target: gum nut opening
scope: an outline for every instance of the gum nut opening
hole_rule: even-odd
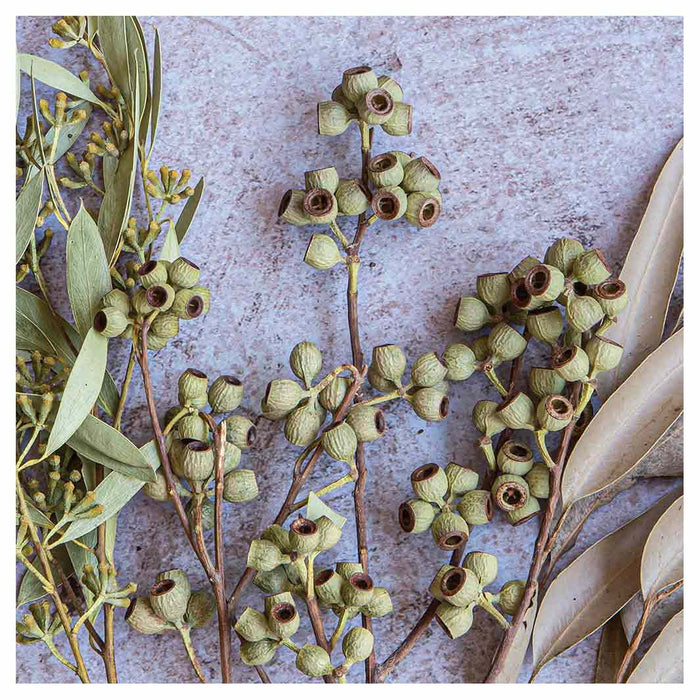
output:
[[[513,403],[521,392],[517,392],[513,397],[507,397],[497,406],[496,411],[501,411],[503,410]]]
[[[438,541],[438,546],[445,551],[455,550],[467,542],[468,538],[468,534],[461,531],[451,531],[443,534]]]
[[[526,503],[528,495],[518,484],[510,482],[502,483],[497,490],[497,498],[501,504],[509,510],[515,510],[521,507]]]
[[[375,88],[367,93],[364,98],[365,105],[370,112],[379,115],[386,115],[391,113],[394,105],[393,100],[388,92],[380,88]]]
[[[576,296],[585,296],[588,290],[588,286],[584,283],[578,281],[573,284],[573,290]]]
[[[307,214],[313,217],[321,217],[327,215],[333,208],[333,197],[330,191],[320,188],[315,188],[308,191],[304,198],[303,207]]]
[[[411,476],[411,482],[419,482],[428,480],[438,473],[439,469],[438,465],[434,463],[428,463],[414,470]]]
[[[573,416],[573,406],[565,397],[557,395],[550,395],[545,400],[545,409],[550,416],[559,420],[570,420]]]
[[[200,296],[196,295],[191,297],[186,306],[185,311],[189,319],[193,319],[198,317],[202,313],[204,308],[204,304],[203,300]]]
[[[334,573],[333,569],[326,569],[321,571],[315,576],[314,583],[317,586],[321,586],[327,582],[333,577]]]
[[[444,418],[448,415],[449,409],[449,398],[445,395],[440,402],[439,410],[440,418]]]
[[[158,285],[156,286],[152,286],[146,290],[146,299],[149,305],[155,308],[159,308],[165,305],[168,300],[168,295],[167,290],[163,287]]]
[[[528,306],[531,301],[531,296],[526,287],[525,278],[520,278],[513,283],[511,287],[511,299],[513,304],[518,308],[522,309]]]
[[[377,410],[374,420],[375,428],[379,434],[379,435],[383,435],[386,429],[386,422],[382,412]]]
[[[150,595],[156,597],[161,596],[171,591],[175,586],[175,581],[171,579],[165,579],[155,583],[150,590]]]
[[[428,170],[435,178],[441,179],[441,174],[437,168],[428,158],[424,157],[420,157],[419,160]]]
[[[398,520],[399,518],[399,524],[403,531],[409,533],[413,531],[416,521],[414,512],[409,503],[405,502],[399,506]]]
[[[526,462],[533,458],[532,452],[525,444],[513,441],[509,441],[502,447],[503,451],[507,457],[515,461]]]
[[[271,615],[274,620],[279,623],[288,623],[296,617],[297,613],[295,606],[290,603],[284,602],[274,605],[271,611]]]
[[[190,440],[185,442],[184,446],[187,451],[194,452],[204,452],[211,451],[211,446],[204,442],[196,440]]]
[[[315,534],[318,528],[317,524],[311,520],[299,517],[290,525],[290,530],[299,535],[304,536],[309,536]]]
[[[626,285],[619,279],[605,281],[598,285],[595,289],[596,294],[600,297],[607,300],[614,300],[624,295],[626,291]]]
[[[247,431],[245,441],[247,446],[250,447],[254,442],[256,438],[256,428],[253,424]]]
[[[287,209],[291,200],[293,193],[293,189],[288,189],[284,194],[280,202],[278,210],[278,217],[281,217]]]
[[[369,575],[362,573],[357,572],[349,577],[348,582],[352,587],[362,591],[371,591],[374,587],[372,578]]]
[[[199,270],[200,268],[193,262],[188,259],[181,256],[180,259],[195,270]]]
[[[360,66],[345,70],[343,74],[345,76],[349,76],[371,72],[372,68],[368,66]]]
[[[485,502],[485,514],[488,521],[492,520],[494,512],[493,500],[491,494],[489,493],[487,498]]]
[[[438,201],[431,197],[424,201],[418,213],[418,222],[420,227],[431,227],[437,220],[441,212],[440,206]]]
[[[138,601],[138,597],[133,597],[135,598],[132,598],[126,611],[124,618],[125,621],[128,621],[132,614],[136,606]]]
[[[241,386],[241,381],[236,377],[232,375],[222,375],[222,380],[227,384],[234,386]]]
[[[466,571],[462,568],[454,568],[445,575],[440,582],[440,591],[445,597],[449,597],[455,595],[463,588],[466,578]]]
[[[398,198],[393,192],[384,190],[376,193],[372,200],[372,209],[379,218],[384,219],[393,219],[400,209],[401,204]]]
[[[525,286],[528,292],[532,295],[536,295],[544,291],[549,286],[551,275],[547,267],[543,265],[537,265],[529,270],[525,278]]]
[[[137,272],[139,276],[145,275],[153,271],[157,266],[157,261],[151,260],[144,263],[138,268]]]
[[[574,356],[576,352],[575,348],[571,346],[566,347],[562,348],[554,354],[552,361],[552,365],[554,369],[560,368],[565,366]]]
[[[197,378],[206,380],[207,379],[207,375],[203,372],[197,369],[193,368],[187,368],[186,373],[190,374]]]
[[[103,332],[106,328],[108,322],[106,313],[103,311],[99,311],[94,315],[93,325],[94,329],[99,333]]]
[[[397,164],[397,157],[391,153],[387,153],[376,156],[369,161],[368,168],[371,172],[380,173],[389,170]]]

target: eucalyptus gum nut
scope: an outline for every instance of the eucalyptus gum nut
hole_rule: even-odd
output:
[[[564,237],[559,239],[548,248],[546,252],[544,262],[548,265],[556,267],[566,276],[570,276],[574,262],[585,250],[584,246],[578,241],[574,239]]]
[[[447,415],[449,411],[449,400],[445,392],[435,388],[421,388],[410,397],[410,401],[415,413],[423,420],[431,422],[438,422],[443,420]]]
[[[339,184],[339,177],[335,167],[331,166],[325,168],[308,171],[305,172],[305,189],[308,191],[317,188],[327,190],[334,194]]]
[[[389,135],[400,137],[409,135],[412,131],[413,119],[413,106],[404,102],[395,100],[392,112],[389,118],[381,124],[381,128]]]
[[[258,496],[259,492],[255,474],[252,470],[242,469],[235,469],[224,476],[224,489],[223,496],[224,500],[233,503],[243,503],[252,500]]]
[[[564,335],[563,342],[563,346],[577,346],[581,347],[583,343],[583,336],[581,332],[574,329],[570,327],[568,327]]]
[[[510,398],[505,399],[498,407],[498,415],[504,424],[511,429],[525,429],[530,430],[534,429],[536,418],[536,411],[532,401],[524,392],[518,392]]]
[[[479,479],[478,473],[471,469],[453,462],[449,462],[445,469],[448,485],[448,490],[451,496],[460,496],[469,491],[476,489]]]
[[[274,524],[264,529],[261,536],[264,539],[273,543],[283,552],[287,553],[291,551],[291,546],[289,538],[289,532],[283,527],[280,525]]]
[[[160,350],[166,346],[170,339],[155,335],[156,334],[149,334],[147,338],[147,349],[156,351]]]
[[[475,490],[465,493],[457,507],[459,513],[470,526],[484,525],[491,521],[493,514],[493,503],[491,493],[485,490]]]
[[[502,473],[511,474],[522,476],[528,473],[532,467],[533,463],[533,453],[527,445],[521,442],[510,440],[504,443],[499,450],[497,456],[497,463],[499,468]]]
[[[335,87],[331,95],[332,101],[337,102],[343,105],[347,110],[351,112],[355,112],[355,106],[354,102],[348,99],[344,93],[342,83]]]
[[[341,423],[324,431],[321,442],[324,451],[334,460],[350,463],[353,459],[357,448],[358,441],[355,433],[351,426],[346,423]]]
[[[387,589],[382,587],[374,587],[372,598],[361,610],[366,615],[373,618],[385,616],[393,611],[393,604],[389,593]]]
[[[222,375],[215,380],[209,389],[208,396],[208,401],[211,407],[213,413],[227,413],[235,410],[239,407],[243,397],[243,389],[241,381],[237,377],[230,375]]]
[[[335,412],[341,405],[353,381],[346,377],[335,377],[320,393],[318,399],[320,404],[326,409],[331,412]]]
[[[310,341],[303,341],[294,346],[290,354],[289,362],[292,372],[309,387],[311,383],[321,371],[323,359],[321,352],[315,344]]]
[[[422,533],[429,530],[438,511],[432,504],[420,498],[408,500],[400,505],[398,517],[400,526],[404,532],[411,533]]]
[[[585,347],[585,351],[589,359],[590,365],[592,370],[591,374],[596,374],[614,369],[621,361],[624,349],[620,344],[601,336],[593,335],[587,343]]]
[[[309,218],[310,223],[315,224],[328,224],[335,220],[337,216],[338,210],[337,200],[331,191],[321,188],[315,188],[307,190],[304,198],[303,207],[305,212]]]
[[[451,639],[456,639],[464,635],[471,629],[473,622],[473,606],[462,608],[458,608],[446,603],[441,603],[436,610],[436,620],[441,628],[447,635]]]
[[[145,494],[150,498],[156,501],[163,502],[168,501],[169,499],[167,483],[164,475],[160,469],[155,474],[155,481],[150,482],[146,482],[143,488]]]
[[[247,566],[258,571],[264,571],[268,572],[273,570],[282,564],[290,562],[290,558],[286,555],[273,543],[264,539],[255,539],[251,541],[247,557]]]
[[[472,350],[477,361],[482,362],[488,358],[490,354],[488,343],[488,335],[477,337],[472,343]]]
[[[498,413],[499,404],[493,401],[485,400],[481,400],[475,404],[472,413],[472,421],[477,430],[485,436],[490,438],[506,429],[506,425],[503,421]]]
[[[370,365],[367,375],[368,380],[371,386],[380,393],[389,393],[393,391],[397,388],[397,384],[380,376],[376,368],[372,365]]]
[[[398,82],[394,79],[386,75],[378,76],[377,83],[377,87],[386,91],[390,94],[395,103],[403,101],[403,97],[404,95],[403,90]]]
[[[334,670],[328,653],[321,646],[310,644],[305,644],[300,650],[297,655],[296,662],[296,666],[299,671],[308,677],[315,678],[330,674]]]
[[[202,482],[207,480],[212,473],[214,465],[214,453],[210,445],[204,442],[195,440],[185,442],[183,446],[181,467],[182,471],[182,477],[191,482]]]
[[[274,379],[267,386],[264,398],[265,406],[267,411],[288,413],[293,410],[306,395],[306,393],[296,381],[285,379]]]
[[[506,512],[514,511],[525,505],[530,496],[528,485],[524,478],[516,475],[508,474],[501,474],[494,479],[491,490],[492,496],[497,507]]]
[[[317,108],[317,126],[319,135],[330,136],[336,136],[345,132],[356,116],[356,114],[348,109],[340,103],[332,101],[323,101],[318,103]]]
[[[451,381],[461,381],[465,380],[471,376],[475,370],[476,357],[473,351],[468,345],[461,343],[453,343],[446,348],[441,357],[441,363],[447,368],[445,378]]]
[[[378,87],[378,79],[373,70],[368,66],[360,66],[344,70],[341,86],[344,94],[348,100],[354,103],[368,92]]]
[[[401,184],[402,188],[407,192],[424,192],[438,189],[441,177],[439,171],[431,161],[424,157],[420,157],[412,160],[404,167],[404,178]]]
[[[290,590],[290,583],[285,572],[284,567],[280,566],[270,571],[266,572],[258,571],[253,580],[253,584],[264,593],[275,594]]]
[[[381,378],[391,382],[399,387],[406,367],[406,358],[403,352],[399,346],[391,344],[374,347],[372,358],[372,366],[376,372]]]
[[[362,183],[359,179],[341,179],[335,194],[338,205],[338,215],[357,216],[365,212],[370,206],[372,194]]]
[[[509,615],[515,615],[520,607],[526,586],[526,582],[521,580],[512,580],[505,583],[502,587],[498,595],[498,604],[502,611]]]
[[[419,356],[413,364],[411,371],[411,380],[414,385],[420,387],[431,387],[444,379],[447,373],[447,367],[441,362],[436,353],[431,351]]]
[[[146,316],[155,310],[148,302],[146,294],[147,289],[142,288],[138,288],[131,298],[132,307],[137,316]]]
[[[308,446],[316,437],[324,420],[315,409],[314,411],[313,404],[309,406],[310,398],[306,404],[294,409],[286,418],[284,429],[285,438],[292,444],[299,446]]]
[[[479,596],[480,588],[478,578],[473,571],[456,566],[446,565],[441,567],[431,583],[429,589],[434,598],[438,600],[459,608],[465,607],[475,602]]]
[[[162,262],[151,260],[142,264],[137,271],[138,278],[143,287],[147,288],[151,286],[165,284],[168,280],[168,270]]]
[[[598,301],[606,316],[613,318],[617,316],[624,310],[628,303],[628,297],[626,285],[620,279],[609,279],[593,287],[592,292],[594,298]]]
[[[517,280],[524,278],[528,271],[535,266],[540,264],[540,261],[532,256],[526,256],[512,269],[508,276],[509,280],[512,284]]]
[[[390,152],[395,156],[403,168],[412,160],[412,156],[406,152],[400,151],[395,150]]]
[[[317,573],[314,580],[314,587],[316,596],[323,607],[328,608],[334,605],[343,605],[341,590],[343,579],[339,574],[331,569],[326,569]]]
[[[153,610],[149,598],[143,597],[138,597],[132,599],[125,614],[125,619],[131,627],[141,634],[161,634],[173,628],[168,622],[160,618]]]
[[[346,417],[346,421],[355,432],[358,442],[370,442],[375,440],[382,436],[386,429],[386,423],[382,412],[377,406],[364,406],[360,405],[352,409]]]
[[[559,431],[566,427],[572,420],[574,412],[574,408],[565,396],[558,395],[549,395],[542,398],[539,402],[537,408],[537,419],[539,428],[547,431],[554,432]]]
[[[197,413],[193,413],[185,416],[178,421],[177,426],[178,433],[181,439],[189,439],[201,441],[207,440],[209,433],[209,427],[206,421]]]
[[[602,320],[605,315],[601,306],[593,297],[585,296],[573,296],[568,301],[566,308],[567,321],[572,328],[583,333]]]
[[[121,310],[115,307],[106,307],[96,313],[93,320],[93,328],[101,335],[110,338],[117,337],[123,333],[129,325],[129,319],[123,314]]]
[[[343,258],[335,241],[329,236],[325,234],[314,234],[309,243],[304,258],[304,262],[316,269],[321,270],[329,269],[342,262]]]
[[[257,642],[262,640],[271,638],[273,634],[268,624],[266,616],[262,613],[250,607],[246,607],[244,611],[239,616],[234,626],[234,630],[247,642]]]
[[[171,338],[177,336],[179,332],[179,318],[174,312],[167,312],[165,313],[159,313],[152,321],[150,330],[156,335],[165,338]]]
[[[208,499],[203,500],[201,508],[202,514],[202,529],[205,533],[214,527],[215,513],[214,504]],[[186,512],[190,526],[194,531],[195,524],[194,517],[195,503],[195,499],[190,499],[186,507]]]
[[[609,278],[611,274],[611,270],[601,251],[597,249],[593,249],[584,253],[577,257],[573,264],[572,271],[573,277],[577,280],[587,285],[597,285]]]
[[[178,382],[178,399],[181,406],[191,406],[195,408],[203,408],[207,403],[208,398],[207,393],[208,380],[207,375],[199,370],[193,368],[189,368],[179,376]]]
[[[260,666],[269,663],[273,658],[280,643],[274,640],[265,639],[255,642],[251,642],[245,641],[240,644],[240,656],[243,663],[250,666]]]
[[[291,550],[303,555],[309,554],[317,549],[321,538],[318,525],[314,521],[298,516],[291,524],[289,530],[289,541]]]
[[[528,377],[528,385],[531,392],[538,399],[550,394],[560,394],[564,391],[566,384],[566,380],[559,375],[556,370],[550,368],[532,367]]]
[[[413,192],[408,195],[405,216],[408,221],[419,228],[428,228],[436,223],[441,213],[441,205],[439,200],[435,197],[422,192]]]
[[[280,639],[287,639],[294,635],[299,628],[300,620],[292,595],[288,592],[277,594],[265,598],[265,615],[269,628],[273,635]]]
[[[560,349],[554,356],[552,362],[552,366],[559,375],[568,382],[582,381],[588,377],[590,366],[590,362],[588,357],[584,350],[578,346],[567,346]]]
[[[346,659],[350,663],[358,663],[367,659],[371,654],[374,647],[374,638],[372,633],[368,630],[362,627],[353,627],[345,635],[343,639],[342,646],[343,653]]]
[[[531,296],[526,287],[524,278],[519,278],[512,283],[511,288],[511,304],[515,309],[517,313],[521,313],[531,311],[543,305],[544,302],[539,301]]]
[[[375,156],[368,162],[368,172],[369,178],[374,186],[381,189],[387,187],[398,186],[401,182],[403,178],[403,168],[396,157],[391,153],[386,153]]]
[[[491,354],[497,357],[502,361],[511,361],[523,354],[527,346],[527,340],[517,331],[506,323],[502,322],[494,326],[488,337],[488,346]]]
[[[390,119],[395,108],[393,100],[388,92],[379,88],[375,88],[370,90],[356,100],[355,103],[359,118],[367,124],[371,126],[376,126],[384,124]]]
[[[256,435],[256,429],[253,422],[243,416],[237,415],[231,415],[225,421],[227,430],[226,435],[227,441],[234,445],[240,450],[247,450],[254,443]]]
[[[216,604],[213,596],[209,591],[202,589],[192,593],[188,602],[186,617],[187,623],[196,628],[203,627],[207,625],[211,620],[216,609]]]
[[[357,572],[352,574],[341,583],[341,593],[343,601],[346,606],[361,607],[368,604],[372,598],[374,589],[374,585],[370,576],[364,573]]]
[[[477,551],[473,551],[466,556],[462,564],[463,568],[470,570],[475,574],[481,587],[485,587],[489,585],[496,579],[498,572],[498,559],[493,555],[485,552]]]
[[[514,526],[521,525],[533,518],[540,512],[540,506],[538,501],[535,497],[530,496],[524,505],[517,509],[506,513],[506,517],[509,523]]]
[[[156,615],[165,621],[177,624],[182,622],[186,613],[191,590],[187,579],[173,575],[169,578],[159,578],[151,588],[149,598],[151,606]]]
[[[550,471],[544,462],[537,462],[529,472],[525,476],[531,496],[540,499],[545,499],[549,498],[550,492]]]
[[[458,548],[468,541],[469,535],[469,530],[467,522],[459,515],[451,512],[442,512],[434,521],[431,527],[431,533],[436,544],[443,550],[450,551]]]
[[[187,320],[191,320],[197,318],[203,313],[205,313],[205,303],[202,297],[191,289],[179,289],[175,294],[174,300],[171,309],[180,319]]]
[[[500,310],[510,299],[511,284],[508,278],[508,273],[502,272],[498,273],[491,273],[477,276],[476,284],[477,296],[486,304],[494,310]]]
[[[304,190],[290,189],[285,192],[281,200],[278,211],[278,217],[290,224],[296,226],[308,225],[310,222],[310,218],[304,210],[303,204],[306,193]]]
[[[294,590],[294,586],[305,588],[307,583],[307,568],[305,559],[302,557],[298,557],[284,566],[287,577],[292,585],[291,590]]]
[[[129,296],[123,290],[113,289],[101,299],[103,307],[111,307],[119,309],[127,317],[131,309],[131,304]]]
[[[399,220],[405,213],[408,205],[407,194],[401,187],[395,186],[383,188],[374,193],[371,203],[372,210],[378,218],[389,221]]]
[[[356,573],[363,573],[363,568],[361,563],[355,562],[337,562],[335,568],[337,573],[343,578],[347,580],[349,577]]]
[[[446,496],[449,487],[448,478],[446,472],[436,464],[432,463],[428,463],[414,470],[411,476],[411,485],[416,496],[424,501],[441,504]]]
[[[200,268],[195,264],[189,260],[183,257],[179,257],[171,263],[168,269],[168,279],[171,284],[179,288],[189,288],[193,287],[198,283],[200,275]]]
[[[546,343],[552,346],[557,345],[559,338],[563,331],[564,324],[562,315],[560,311],[557,307],[546,307],[534,310],[527,315],[526,323],[526,327],[531,336],[542,342]]]
[[[316,547],[317,551],[325,551],[335,546],[340,539],[343,529],[326,516],[321,516],[315,520],[318,529],[319,537],[318,543]]]
[[[544,303],[551,302],[557,299],[564,289],[565,283],[565,276],[559,269],[553,266],[542,264],[538,264],[530,269],[524,277],[525,283],[525,287],[534,300]]]

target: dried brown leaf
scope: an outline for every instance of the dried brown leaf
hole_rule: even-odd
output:
[[[647,652],[642,658],[629,676],[627,683],[683,683],[683,613],[681,609],[664,628]]]
[[[599,644],[596,662],[595,683],[615,683],[618,670],[622,662],[624,655],[628,648],[628,643],[619,612],[604,625]]]

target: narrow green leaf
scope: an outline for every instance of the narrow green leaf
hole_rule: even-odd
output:
[[[329,507],[312,491],[309,492],[306,516],[309,519],[314,520],[322,516],[326,516],[337,525],[342,528],[347,521],[347,518],[334,511]]]
[[[153,56],[153,83],[151,99],[150,120],[150,136],[149,157],[155,144],[161,100],[162,80],[162,64],[161,47],[159,33],[156,27],[155,32]]]
[[[205,187],[205,179],[202,177],[195,188],[193,195],[187,199],[186,203],[178,219],[177,225],[178,239],[181,244],[190,227],[195,215]]]
[[[16,201],[16,262],[18,262],[25,252],[34,232],[38,213],[42,203],[44,174],[43,169],[26,182]]]
[[[30,570],[26,570],[22,578],[17,594],[17,598],[16,605],[18,608],[29,603],[39,600],[47,595],[42,583]],[[66,575],[70,574],[72,565],[65,548],[61,546],[52,551],[52,554]],[[52,573],[54,576],[54,580],[60,581],[60,577],[55,567],[52,567]],[[43,570],[38,559],[34,563],[38,570],[43,574]]]
[[[178,236],[175,224],[170,220],[169,225],[160,254],[160,260],[171,262],[180,257]]]
[[[94,595],[87,586],[84,585],[81,580],[85,565],[89,565],[93,567],[95,571],[98,571],[98,561],[94,553],[80,546],[74,541],[66,542],[66,550],[77,579],[81,586],[82,591],[88,606],[91,605],[94,599]],[[88,547],[94,548],[97,544],[97,532],[94,530],[76,539]],[[95,615],[91,619],[95,617],[99,611],[95,611]]]

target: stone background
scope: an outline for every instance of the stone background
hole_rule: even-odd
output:
[[[372,227],[363,250],[360,297],[362,341],[366,352],[383,342],[401,343],[410,359],[461,337],[450,327],[454,300],[472,289],[477,274],[508,269],[527,254],[541,255],[554,239],[565,234],[604,249],[618,271],[638,225],[655,178],[682,132],[682,19],[670,18],[532,18],[450,17],[266,18],[144,17],[142,21],[149,44],[158,25],[164,56],[163,103],[153,166],[190,167],[195,177],[206,175],[207,189],[183,252],[202,264],[204,282],[212,287],[213,307],[204,320],[189,325],[152,363],[160,410],[175,402],[177,377],[184,368],[196,365],[211,376],[232,372],[246,379],[245,408],[254,415],[268,379],[290,375],[285,363],[291,347],[304,338],[319,343],[329,369],[349,358],[343,271],[316,272],[301,263],[310,232],[279,223],[275,212],[284,189],[301,186],[304,170],[335,164],[342,176],[357,176],[360,140],[355,129],[335,139],[320,138],[315,131],[315,103],[328,97],[346,67],[367,63],[399,80],[415,110],[415,133],[397,141],[377,131],[375,152],[396,148],[428,155],[442,171],[445,211],[438,225],[420,234],[404,223]],[[427,535],[410,537],[397,530],[395,509],[410,494],[409,472],[424,462],[480,464],[470,420],[471,407],[488,389],[480,377],[454,387],[450,418],[439,425],[425,425],[403,406],[387,409],[388,434],[367,449],[372,576],[392,591],[396,612],[376,622],[378,658],[384,659],[414,624],[429,600],[426,587],[444,558]],[[134,579],[146,591],[159,570],[177,566],[188,570],[195,585],[205,584],[170,508],[139,495],[126,507],[119,521],[117,556],[124,581]],[[226,511],[228,576],[232,582],[243,569],[248,542],[275,515],[296,453],[285,445],[280,425],[262,423],[256,447],[242,460],[259,474],[261,499]],[[500,636],[485,614],[477,614],[471,634],[451,644],[434,625],[392,679],[404,682],[480,682]],[[193,682],[184,652],[175,638],[137,636],[119,617],[116,636],[121,681]],[[488,528],[475,529],[469,546],[497,553],[502,564],[498,582],[526,575],[537,523],[514,530],[498,517]],[[592,517],[572,555],[639,512],[671,487],[669,479],[640,484]],[[57,52],[47,46],[51,19],[18,18],[18,50],[47,56],[77,71],[91,65],[83,51]],[[541,682],[589,682],[592,678],[598,635],[594,635],[544,669]],[[36,645],[19,648],[17,672],[21,682],[71,682],[72,676]],[[215,626],[193,634],[204,668],[212,681],[219,677]],[[146,409],[137,380],[125,426],[135,442],[148,439]],[[46,271],[54,294],[62,296],[62,241],[59,235]],[[283,649],[268,669],[275,682],[301,680]],[[324,461],[312,486],[336,477],[339,465]],[[116,347],[111,362],[115,377],[122,377],[127,353]],[[350,517],[352,504],[345,493],[328,500],[330,505]],[[352,526],[344,546],[333,550],[333,558],[353,558]],[[256,674],[237,664],[235,680],[253,683]],[[95,679],[103,676],[95,655],[86,651]],[[260,601],[253,590],[247,602]]]

